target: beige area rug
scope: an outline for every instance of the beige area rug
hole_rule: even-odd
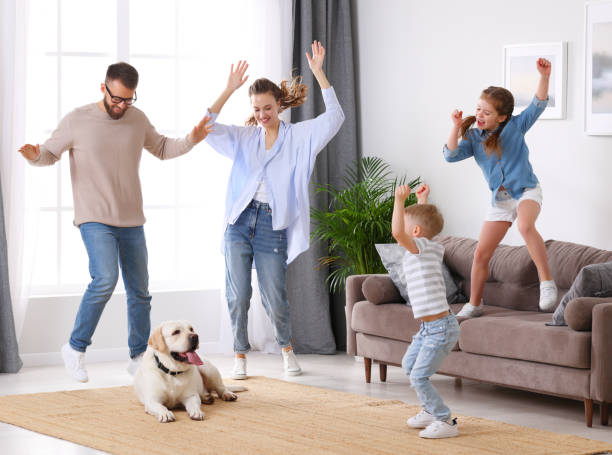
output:
[[[420,410],[399,401],[384,400],[261,377],[256,377],[240,383],[248,386],[249,391],[240,393],[237,402],[215,401],[214,405],[202,405],[206,415],[205,421],[191,421],[183,409],[175,411],[177,422],[161,424],[153,417],[146,414],[130,387],[124,387],[6,396],[0,397],[0,421],[97,449],[115,454],[146,455],[181,453],[188,454],[284,454],[384,454],[453,455],[506,454],[517,455],[556,454],[592,454],[612,449],[610,444],[567,435],[531,429],[478,418],[459,416],[460,437],[441,440],[425,440],[418,437],[418,430],[407,428],[405,420]]]

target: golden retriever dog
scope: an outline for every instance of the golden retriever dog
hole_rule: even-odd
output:
[[[211,404],[214,400],[212,394],[213,390],[224,401],[233,401],[237,399],[235,392],[248,390],[241,386],[226,387],[218,370],[214,365],[205,359],[201,360],[195,351],[199,346],[199,339],[191,324],[185,321],[169,321],[161,324],[149,338],[148,345],[135,376],[133,386],[138,399],[144,404],[146,413],[156,416],[160,423],[174,421],[175,417],[171,410],[182,405],[193,420],[203,420],[205,415],[201,408],[202,403]]]

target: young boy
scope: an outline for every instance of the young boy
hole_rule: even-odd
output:
[[[421,328],[414,337],[402,360],[402,366],[410,377],[411,385],[415,389],[423,407],[420,413],[408,419],[407,423],[410,427],[423,429],[418,436],[425,438],[442,438],[453,437],[459,434],[456,419],[451,419],[451,412],[428,380],[437,371],[443,360],[456,344],[459,334],[459,325],[447,302],[442,267],[444,247],[430,239],[441,231],[443,226],[443,218],[435,206],[427,203],[429,187],[423,184],[416,193],[418,204],[405,208],[404,204],[411,191],[410,186],[404,185],[396,188],[392,225],[392,235],[406,250],[403,267],[407,277],[407,290],[415,318],[422,321]]]

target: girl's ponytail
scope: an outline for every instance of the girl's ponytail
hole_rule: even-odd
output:
[[[500,159],[501,157],[501,145],[499,139],[502,131],[508,122],[506,119],[503,123],[502,121],[496,131],[491,134],[489,134],[487,138],[484,142],[484,149],[488,156],[492,154],[489,152],[495,152]]]
[[[460,128],[460,137],[465,140],[467,137],[466,133],[476,120],[476,116],[467,116],[463,121]]]

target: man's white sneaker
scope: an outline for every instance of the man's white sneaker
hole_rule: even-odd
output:
[[[144,351],[133,358],[130,358],[127,368],[128,373],[133,376],[135,375],[139,367],[143,357],[144,355]]]
[[[234,366],[232,372],[232,379],[238,380],[242,380],[247,379],[247,372],[246,368],[247,362],[246,358],[239,357],[235,357]]]
[[[459,435],[458,426],[455,418],[450,421],[451,422],[437,420],[433,422],[420,432],[419,431],[419,436],[423,438],[434,439],[444,438],[455,437]]]
[[[540,284],[540,291],[539,308],[543,311],[549,311],[553,309],[557,301],[557,288],[555,283],[552,279],[548,281],[542,281]]]
[[[422,411],[407,420],[407,425],[412,428],[423,429],[427,427],[435,421],[435,417],[423,409]]]
[[[85,357],[84,353],[74,350],[68,343],[61,347],[61,352],[66,370],[71,377],[80,382],[88,382],[88,375],[85,366]]]
[[[463,307],[456,315],[458,317],[468,318],[472,318],[482,316],[484,303],[483,304],[482,300],[480,305],[476,306],[468,302]]]
[[[283,356],[285,374],[292,376],[296,376],[301,374],[302,372],[296,357],[292,349],[289,351],[282,351],[282,358]]]

